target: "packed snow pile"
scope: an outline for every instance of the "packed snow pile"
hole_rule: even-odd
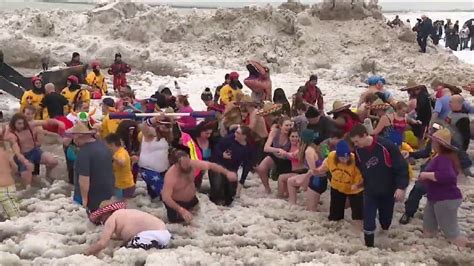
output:
[[[474,72],[474,67],[462,63],[453,55],[430,44],[428,54],[419,54],[414,34],[405,28],[393,29],[384,24],[380,10],[375,1],[334,1],[327,1],[309,8],[297,3],[289,3],[278,8],[267,7],[247,7],[239,9],[224,9],[184,12],[164,6],[151,7],[143,4],[127,2],[116,2],[82,13],[61,10],[43,11],[27,9],[13,13],[8,11],[0,12],[5,19],[1,21],[0,45],[5,52],[5,61],[16,66],[38,67],[42,56],[50,53],[51,65],[69,60],[73,51],[80,52],[84,61],[99,59],[106,65],[111,63],[116,52],[121,52],[125,60],[136,69],[150,71],[158,75],[182,76],[198,71],[200,67],[208,65],[218,68],[242,69],[247,59],[253,58],[265,62],[273,72],[302,74],[317,73],[324,79],[346,82],[362,80],[369,74],[364,66],[368,60],[374,63],[373,71],[387,77],[389,82],[400,85],[411,78],[428,83],[437,78],[459,85],[467,84],[470,74]]]

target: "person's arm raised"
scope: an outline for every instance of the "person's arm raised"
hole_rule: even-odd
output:
[[[86,253],[88,255],[95,255],[105,248],[106,248],[108,243],[112,237],[115,231],[116,225],[116,220],[114,215],[111,215],[105,224],[100,238],[99,241],[94,244],[90,246]]]
[[[191,161],[191,166],[192,164],[193,168],[197,168],[201,170],[210,170],[214,172],[220,173],[226,176],[229,181],[233,182],[237,181],[237,174],[228,170],[225,168],[217,164],[209,162],[196,160],[192,160],[194,161]]]

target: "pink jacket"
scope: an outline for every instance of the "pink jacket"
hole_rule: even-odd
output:
[[[185,130],[194,128],[197,124],[196,119],[190,116],[186,116],[188,117],[181,117],[178,121],[179,124],[181,128]],[[184,107],[180,109],[179,108],[179,113],[192,113],[193,111],[193,110],[189,105],[188,107]]]

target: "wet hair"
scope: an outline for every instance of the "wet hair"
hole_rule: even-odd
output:
[[[37,110],[34,106],[30,105],[27,105],[23,110],[23,114],[28,110],[33,112],[36,113],[37,111]]]
[[[191,104],[189,102],[187,96],[181,95],[180,94],[177,98],[177,102],[178,102],[182,104],[187,107],[188,106]]]
[[[367,130],[365,126],[361,124],[357,124],[359,125],[355,125],[350,132],[349,135],[350,138],[357,137],[363,137],[368,134]]]
[[[122,145],[121,139],[119,135],[115,133],[111,133],[105,137],[105,140],[107,144],[114,145],[118,147]]]
[[[20,120],[23,120],[24,124],[24,127],[27,129],[29,129],[29,123],[28,123],[25,115],[21,113],[16,113],[11,119],[9,124],[9,128],[12,130],[17,130],[15,126],[16,122]]]
[[[295,104],[295,109],[298,111],[302,111],[306,112],[307,110],[307,104],[306,106],[303,102],[299,102]]]
[[[395,110],[400,110],[404,108],[408,108],[408,106],[405,102],[401,101],[397,102],[395,106]]]

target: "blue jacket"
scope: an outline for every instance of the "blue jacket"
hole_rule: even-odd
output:
[[[363,176],[364,188],[365,193],[378,196],[393,195],[396,189],[405,189],[409,183],[408,166],[407,162],[403,158],[399,149],[392,142],[380,137],[374,137],[373,143],[370,147],[362,148],[356,148],[355,152],[356,158],[356,164]]]
[[[245,147],[236,141],[234,133],[231,133],[216,144],[212,153],[213,155],[213,162],[217,163],[230,171],[237,172],[241,165],[243,169],[240,181],[242,183],[244,182],[252,166],[252,150],[248,143]],[[230,151],[232,158],[230,159],[224,159],[222,154],[226,151]]]

